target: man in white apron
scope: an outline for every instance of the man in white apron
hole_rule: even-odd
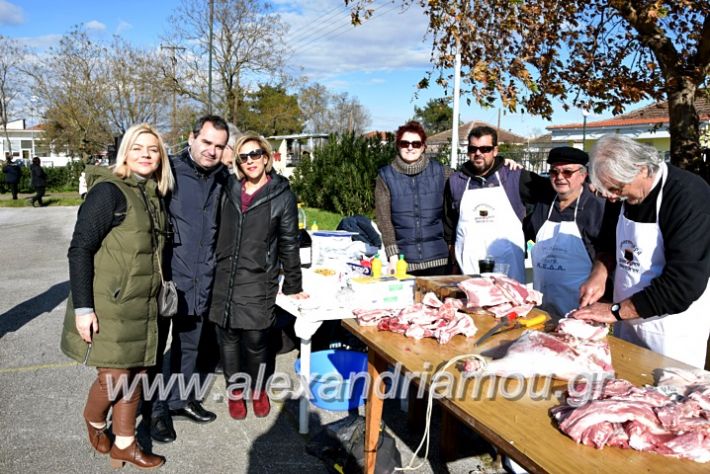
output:
[[[455,173],[449,178],[445,194],[445,210],[444,233],[455,255],[456,263],[463,274],[480,274],[479,261],[490,257],[498,264],[508,265],[508,276],[521,282],[525,282],[524,255],[525,241],[522,226],[527,204],[533,205],[543,196],[551,196],[550,184],[546,179],[524,170],[505,167],[503,158],[498,156],[497,134],[494,128],[484,126],[473,128],[468,134],[468,151],[469,161],[464,164],[462,170]]]
[[[531,255],[533,267],[534,288],[543,294],[542,308],[556,321],[572,310],[579,308],[579,289],[590,275],[595,247],[602,236],[602,222],[605,215],[605,200],[591,192],[586,182],[588,157],[587,153],[576,148],[566,146],[551,149],[547,161],[550,166],[550,182],[557,194],[550,203],[539,203],[525,222],[526,236],[535,241]]]
[[[622,200],[623,204],[616,228],[614,295],[614,305],[597,303],[601,283],[611,268],[596,261],[590,278],[581,288],[581,303],[584,307],[573,314],[574,318],[607,322],[618,322],[614,333],[624,339],[701,369],[705,362],[710,325],[710,290],[708,285],[710,270],[710,188],[699,176],[664,163],[654,148],[622,136],[608,135],[600,139],[592,154],[591,174],[594,185],[606,192],[610,198]]]

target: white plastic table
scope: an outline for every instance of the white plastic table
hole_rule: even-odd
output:
[[[309,269],[303,269],[303,289],[311,298],[304,300],[295,300],[279,292],[276,299],[276,304],[284,310],[296,317],[295,332],[300,341],[301,362],[300,367],[300,381],[309,387],[311,367],[311,338],[325,320],[336,320],[352,318],[352,307],[348,305],[347,300],[339,290],[339,286],[337,278],[324,277],[315,273]],[[309,401],[305,394],[301,396],[299,410],[299,433],[307,434],[309,429],[308,425]]]

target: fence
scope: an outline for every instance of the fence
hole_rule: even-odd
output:
[[[546,162],[547,157],[549,152],[549,148],[528,148],[530,149],[499,152],[501,156],[511,159],[523,165],[526,170],[534,172],[538,174],[546,175],[549,170],[549,166]],[[442,163],[449,164],[449,157],[448,153],[430,153],[429,158],[435,158]],[[464,163],[470,159],[466,153],[459,153],[455,164],[454,169],[459,170]]]

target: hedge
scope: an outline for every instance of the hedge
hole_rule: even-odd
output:
[[[47,175],[47,191],[52,192],[67,192],[74,191],[78,192],[79,178],[86,165],[81,161],[70,163],[63,167],[42,167]],[[21,166],[22,175],[20,180],[19,193],[32,193],[30,170],[28,166]],[[4,173],[0,170],[0,192],[4,193],[9,192],[9,187],[5,184]]]

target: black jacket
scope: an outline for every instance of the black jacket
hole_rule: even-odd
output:
[[[173,233],[173,243],[167,250],[166,260],[171,263],[167,277],[175,282],[178,292],[178,315],[190,315],[203,316],[208,312],[215,267],[215,259],[214,254],[217,235],[220,200],[222,190],[227,180],[228,174],[222,164],[207,171],[196,165],[189,155],[189,147],[180,154],[169,158],[175,181],[175,187],[166,199]]]
[[[31,184],[33,188],[42,188],[46,187],[46,174],[41,165],[32,164],[30,167],[31,175]]]
[[[222,327],[255,330],[268,328],[273,324],[275,300],[278,290],[279,273],[282,266],[284,275],[283,291],[286,295],[302,292],[302,279],[300,265],[298,237],[298,216],[295,196],[290,189],[288,180],[272,172],[271,181],[259,190],[250,206],[244,213],[241,209],[241,198],[242,184],[235,176],[230,177],[222,202],[220,226],[216,250],[216,272],[212,303],[209,316],[210,320]]]

